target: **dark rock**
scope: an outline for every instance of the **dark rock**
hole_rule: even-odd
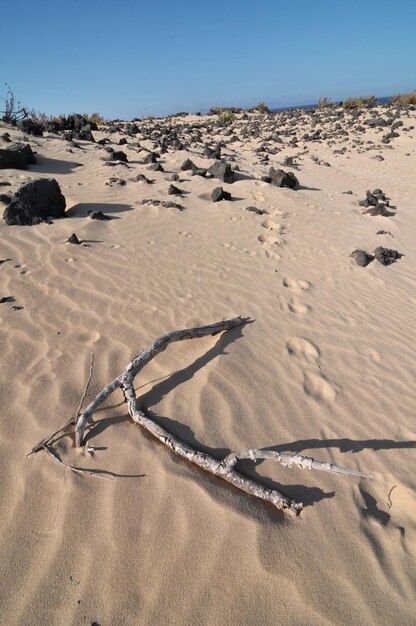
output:
[[[17,305],[13,305],[11,308],[12,310],[19,311],[23,309],[25,307]]]
[[[283,163],[284,166],[293,166],[294,164],[294,157],[292,156],[287,156],[289,157],[285,157]]]
[[[392,237],[393,237],[392,233],[390,231],[380,230],[376,232],[376,235],[388,235]]]
[[[11,196],[10,196],[6,194],[0,194],[0,201],[4,203],[5,204],[10,204],[11,200]]]
[[[160,172],[164,172],[164,169],[162,165],[158,162],[159,163],[154,163],[150,165],[148,169],[153,171]]]
[[[5,297],[1,297],[0,300],[0,304],[14,302],[15,300],[15,298],[11,296],[7,296]]]
[[[110,220],[113,218],[110,216],[105,214],[100,210],[96,210],[98,211],[88,211],[88,214],[91,220],[98,220],[103,221]]]
[[[229,164],[222,161],[217,161],[212,165],[208,168],[208,172],[214,177],[226,183],[232,183],[234,180],[234,173]]]
[[[395,250],[386,248],[379,246],[374,251],[374,256],[378,262],[385,266],[387,266],[395,262],[404,255]]]
[[[183,194],[183,190],[182,190],[171,184],[169,187],[168,191],[168,195],[171,195],[180,196]]]
[[[148,205],[161,206],[165,208],[175,208],[181,211],[185,210],[185,207],[177,203],[171,201],[167,201],[155,199],[143,199],[140,204],[144,205]]]
[[[0,184],[0,186],[11,186],[11,183],[6,181],[1,181]]]
[[[246,211],[252,212],[258,215],[263,215],[267,212],[266,211],[259,209],[253,206],[248,206],[250,207],[246,207]]]
[[[126,137],[125,139],[124,137],[119,140],[118,145],[126,145],[128,143]]]
[[[360,266],[361,267],[365,267],[374,260],[374,256],[362,250],[358,249],[356,250],[355,250],[351,253],[350,257],[354,258],[356,264]]]
[[[107,158],[108,161],[120,161],[125,163],[129,162],[126,154],[122,151],[112,151]]]
[[[75,233],[74,233],[68,238],[69,239],[65,242],[68,243],[79,245],[81,244],[81,241],[80,241]]]
[[[124,179],[116,177],[111,177],[105,184],[112,187],[115,186],[122,186],[126,185],[126,181]]]
[[[212,148],[206,143],[205,144],[203,153],[205,157],[212,159],[218,159],[218,161],[221,157],[221,148],[219,144],[218,143],[216,147]]]
[[[133,177],[133,181],[138,182],[144,182],[147,184],[153,184],[153,181],[149,179],[143,174],[138,174],[134,179]]]
[[[231,200],[231,195],[229,192],[225,191],[221,187],[217,187],[212,191],[211,198],[213,202],[218,202],[224,200]]]
[[[159,156],[155,153],[150,152],[143,160],[143,163],[146,164],[151,164],[159,162],[157,160]]]
[[[14,144],[7,148],[0,148],[0,169],[12,168],[13,169],[25,169],[30,164],[36,164],[37,162],[33,152],[29,144]]]
[[[183,171],[192,170],[194,170],[198,169],[197,167],[190,159],[186,159],[182,164],[180,169]]]
[[[179,175],[176,173],[172,173],[174,174],[171,174],[168,180],[173,181],[179,181]]]
[[[271,179],[271,184],[280,187],[284,187],[293,188],[299,185],[299,182],[295,175],[291,172],[286,172],[280,169],[275,170],[272,166],[269,171],[269,176]]]
[[[33,225],[43,221],[48,221],[49,218],[59,218],[65,216],[66,201],[61,192],[59,185],[55,179],[41,179],[32,181],[23,184],[13,196],[11,202],[5,209],[3,217],[7,225]]]
[[[209,171],[203,168],[195,168],[197,169],[193,170],[191,175],[193,176],[197,176],[206,177],[208,172]]]

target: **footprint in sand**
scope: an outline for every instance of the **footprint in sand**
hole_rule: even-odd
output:
[[[283,286],[293,291],[301,292],[310,289],[311,285],[308,281],[299,279],[294,279],[289,277],[285,277],[283,280]]]
[[[332,386],[322,375],[311,372],[304,372],[304,391],[318,402],[323,402],[327,404],[332,404],[336,397],[335,389]]]
[[[303,370],[304,378],[303,386],[305,393],[317,401],[328,404],[333,403],[336,397],[336,392],[334,388],[326,379],[320,371],[312,371],[308,369]],[[306,339],[297,337],[293,337],[288,340],[286,346],[289,354],[297,359],[301,365],[308,366],[314,366],[320,367],[318,362],[320,357],[320,351],[318,347],[310,341]]]
[[[308,313],[310,309],[311,308],[306,305],[305,305],[300,302],[294,297],[292,297],[288,305],[288,307],[289,311],[295,314],[302,315],[304,315]]]
[[[281,232],[282,228],[280,224],[276,223],[269,219],[265,219],[261,224],[262,227],[268,230],[275,230]]]
[[[308,340],[303,338],[293,337],[289,339],[286,345],[289,354],[295,357],[308,363],[315,363],[319,359],[320,355],[320,351],[318,347]]]

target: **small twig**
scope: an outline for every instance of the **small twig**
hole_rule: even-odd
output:
[[[395,487],[396,489],[397,485],[393,485],[390,490],[387,497],[388,498],[388,502],[387,505],[389,509],[393,506],[392,505],[391,494]]]
[[[91,353],[89,375],[87,380],[82,398],[81,398],[75,420],[76,421],[81,413],[83,403],[87,395],[92,376],[93,373],[94,355],[95,354]]]
[[[43,448],[57,463],[74,472],[75,473],[92,475],[90,476],[104,480],[113,480],[111,477],[103,476],[93,471],[77,468],[66,463],[62,461],[52,447],[51,447],[44,443]]]
[[[82,398],[81,399],[79,405],[78,410],[75,417],[71,417],[66,424],[51,434],[46,438],[42,440],[29,452],[27,456],[37,452],[43,449],[46,449],[48,444],[52,443],[57,435],[62,432],[67,430],[70,426],[75,424],[78,418],[81,413],[83,403],[87,395],[93,372],[94,354],[91,352],[90,367],[89,374]]]

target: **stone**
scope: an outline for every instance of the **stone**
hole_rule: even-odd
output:
[[[245,208],[246,211],[252,212],[258,215],[263,215],[267,212],[258,208],[253,206],[250,206]]]
[[[191,175],[193,176],[197,176],[206,177],[208,172],[205,168],[195,168],[197,169],[193,170]]]
[[[160,172],[164,172],[164,168],[159,162],[157,163],[150,164],[148,169],[153,171]]]
[[[180,196],[183,194],[183,190],[182,190],[171,184],[168,189],[168,195],[171,195]]]
[[[374,251],[374,256],[378,262],[385,266],[392,264],[402,257],[403,255],[397,251],[392,249],[385,248],[379,245]]]
[[[133,182],[144,182],[147,184],[153,184],[153,181],[149,179],[143,174],[137,174],[137,176],[131,180],[135,181]]]
[[[79,245],[81,244],[81,241],[80,241],[75,233],[74,233],[67,239],[66,243],[69,243]]]
[[[206,158],[213,159],[218,159],[218,161],[221,157],[221,148],[219,144],[218,143],[216,147],[212,148],[206,143],[205,142],[204,151],[203,153]]]
[[[8,168],[15,169],[25,169],[28,165],[37,163],[35,156],[31,148],[30,144],[14,144],[7,148],[0,148],[0,169],[4,169]]]
[[[58,218],[65,217],[65,211],[66,203],[65,198],[61,192],[59,185],[55,179],[39,179],[22,184],[18,191],[14,194],[10,203],[5,209],[3,217],[7,225],[32,225],[37,224],[43,221],[47,221],[51,218]]]
[[[88,211],[88,216],[93,220],[98,220],[103,221],[110,220],[113,218],[110,216],[105,214],[100,210],[96,210],[98,211]]]
[[[358,249],[353,251],[350,255],[360,267],[365,267],[374,260],[374,256],[362,250]]]
[[[229,164],[222,161],[217,161],[208,168],[208,172],[215,178],[219,179],[223,182],[230,184],[234,181],[234,173]]]
[[[211,198],[213,202],[218,202],[224,200],[231,200],[231,194],[223,189],[222,187],[217,187],[212,191]]]
[[[168,180],[172,181],[176,182],[174,181],[179,181],[179,175],[176,173],[172,173],[174,174],[171,174],[169,178],[168,179]]]
[[[180,169],[183,171],[192,170],[194,170],[198,169],[197,167],[190,159],[186,159],[182,164]]]
[[[122,151],[113,151],[111,152],[110,152],[106,160],[111,161],[119,161],[127,163],[128,161],[127,155]]]
[[[272,166],[269,171],[269,176],[271,179],[271,184],[280,187],[284,187],[293,188],[299,185],[299,182],[295,175],[291,172],[286,172],[280,169],[275,170]]]

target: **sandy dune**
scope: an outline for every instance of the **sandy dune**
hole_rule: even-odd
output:
[[[117,147],[128,154],[128,165],[105,166],[102,146],[80,140],[78,149],[53,133],[28,138],[39,162],[25,170],[0,170],[0,180],[13,183],[0,189],[5,194],[31,178],[56,177],[66,198],[68,218],[34,226],[0,226],[0,267],[0,297],[15,298],[0,305],[1,489],[0,544],[0,624],[11,625],[255,624],[280,625],[411,625],[415,618],[415,499],[416,259],[415,254],[416,130],[403,132],[387,147],[379,143],[381,135],[369,128],[363,138],[375,142],[369,151],[349,138],[303,143],[301,119],[297,147],[285,136],[267,165],[255,151],[266,137],[239,136],[244,120],[236,127],[237,139],[228,144],[229,134],[219,127],[202,141],[224,140],[223,157],[233,156],[240,169],[232,185],[179,170],[186,157],[205,168],[213,162],[202,156],[203,143],[161,155],[164,172],[153,172],[140,162],[147,153],[128,145],[134,141],[151,150],[152,141],[128,137],[129,144]],[[129,421],[121,393],[116,393],[96,415],[97,424],[87,441],[99,449],[93,456],[78,451],[67,436],[56,447],[64,462],[101,470],[112,482],[75,474],[57,465],[43,452],[27,457],[30,448],[75,413],[88,373],[91,352],[96,356],[89,398],[120,373],[135,353],[168,331],[213,322],[237,315],[248,316],[255,322],[223,335],[174,344],[147,366],[136,382],[143,405],[165,428],[197,448],[222,458],[231,450],[268,447],[284,452],[296,452],[372,474],[373,481],[286,468],[267,462],[240,462],[240,471],[304,503],[302,515],[292,518],[185,463]],[[259,179],[287,156],[295,156],[300,189],[277,188]],[[387,268],[375,261],[363,269],[349,256],[356,247],[372,252],[378,245],[396,249],[405,256]],[[364,215],[357,201],[379,186],[398,209],[393,217]],[[167,195],[170,173],[179,173],[178,187],[187,192],[180,199]],[[179,201],[185,211],[140,203],[146,198]],[[209,194],[218,185],[231,192],[233,200],[212,203]],[[97,208],[114,217],[112,221],[92,221],[86,215]],[[123,134],[102,131],[93,134],[116,143]],[[162,123],[205,123],[205,118],[189,117]],[[87,246],[64,243],[74,231]],[[125,186],[105,185],[112,176],[126,179]],[[145,173],[154,183],[133,182],[137,173]],[[414,110],[405,121],[405,128],[416,123]],[[3,125],[16,141],[23,133]],[[265,211],[262,216],[245,210],[249,205]],[[319,165],[311,155],[332,166]],[[345,145],[345,154],[333,153]]]

